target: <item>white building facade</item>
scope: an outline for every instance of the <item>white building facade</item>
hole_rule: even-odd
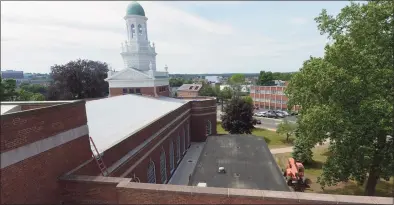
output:
[[[105,80],[109,83],[109,90],[110,96],[113,96],[125,94],[137,94],[155,96],[163,95],[164,96],[169,96],[169,81],[168,68],[166,65],[163,71],[156,71],[156,57],[155,44],[150,42],[148,36],[147,22],[148,18],[145,16],[145,12],[142,6],[138,2],[133,2],[128,5],[125,18],[127,37],[125,41],[121,43],[121,54],[124,64],[124,68],[118,72],[111,70],[108,72],[108,76]]]

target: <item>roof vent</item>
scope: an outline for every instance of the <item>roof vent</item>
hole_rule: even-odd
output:
[[[207,184],[205,183],[200,182],[196,185],[199,187],[207,187]]]
[[[219,166],[218,173],[226,173],[226,172],[224,167],[220,167]]]

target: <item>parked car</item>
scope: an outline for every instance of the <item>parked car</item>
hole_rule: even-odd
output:
[[[279,110],[277,110],[274,112],[282,114],[284,118],[285,117],[290,115],[285,111]]]
[[[278,116],[276,117],[283,118],[286,116],[280,112],[276,111],[273,111],[273,113],[274,113]]]
[[[270,110],[265,113],[265,117],[272,118],[278,118],[279,117],[278,114],[271,110]]]
[[[264,114],[264,112],[260,112],[253,114],[258,117],[265,117]]]
[[[253,125],[260,124],[261,124],[261,121],[257,119],[253,118]]]

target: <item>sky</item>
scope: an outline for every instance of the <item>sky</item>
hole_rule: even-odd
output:
[[[257,73],[262,70],[276,72],[296,72],[310,56],[322,56],[327,38],[321,35],[314,20],[324,8],[332,15],[338,14],[343,7],[350,3],[346,1],[211,1],[153,1],[139,1],[146,13],[149,40],[155,43],[157,55],[157,70],[163,70],[166,64],[170,73],[186,73],[190,74],[209,73]],[[27,72],[50,73],[50,67],[56,64],[64,64],[77,58],[106,62],[116,71],[125,68],[120,54],[122,42],[126,41],[126,27],[124,18],[128,1],[8,1],[1,1],[1,70],[22,70]]]

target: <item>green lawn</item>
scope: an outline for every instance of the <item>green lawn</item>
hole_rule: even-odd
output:
[[[268,130],[262,129],[257,129],[257,128],[252,131],[252,134],[258,137],[263,137],[268,145],[269,148],[278,148],[292,146],[293,138],[290,138],[289,142],[286,142],[286,137],[278,134],[276,132]],[[219,121],[217,124],[217,133],[220,134],[228,134],[228,132],[223,129]]]
[[[330,187],[326,187],[324,191],[320,189],[320,185],[316,183],[317,181],[317,177],[321,176],[322,171],[322,167],[329,153],[326,146],[318,147],[313,149],[314,156],[313,157],[314,162],[309,165],[305,165],[305,176],[312,181],[311,188],[305,191],[306,192],[324,193],[331,194],[354,195],[363,195],[364,191],[364,186],[359,186],[353,181],[339,183],[338,185]],[[392,196],[392,192],[394,185],[394,178],[389,182],[382,180],[377,184],[376,191],[376,196]],[[281,168],[285,168],[287,160],[291,155],[291,153],[286,153],[282,154],[278,154],[274,155],[275,158],[278,164]]]

